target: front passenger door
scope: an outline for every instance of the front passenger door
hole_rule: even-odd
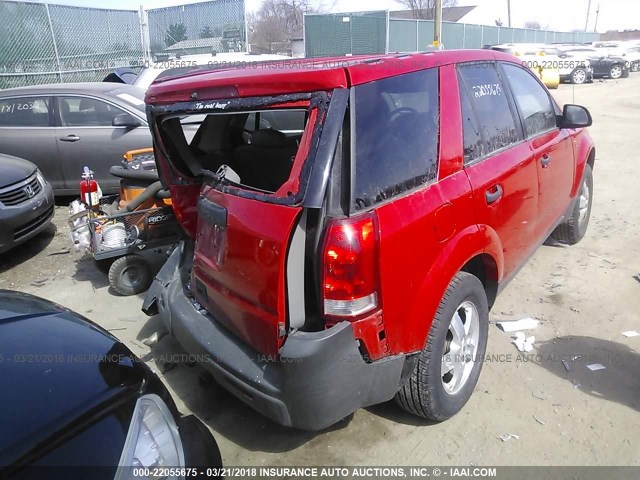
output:
[[[134,128],[112,126],[113,117],[125,113],[134,115],[108,102],[92,97],[70,95],[58,97],[58,110],[60,114],[61,126],[56,128],[58,149],[67,190],[77,191],[84,165],[88,166],[94,173],[102,189],[106,191],[116,191],[119,186],[119,179],[108,173],[111,166],[120,164],[126,151],[151,147],[152,143],[150,132],[146,125]]]
[[[529,71],[517,65],[504,62],[502,67],[514,97],[528,143],[536,165],[538,184],[538,217],[536,231],[536,237],[539,243],[545,240],[563,216],[570,203],[570,196],[573,183],[575,165],[570,133],[557,127],[556,110],[547,91]]]
[[[533,240],[538,210],[538,198],[536,168],[529,147],[524,139],[514,106],[510,99],[494,62],[476,62],[458,65],[458,78],[462,112],[465,171],[472,186],[477,224],[486,231],[488,236],[501,244],[503,254],[504,280],[510,279],[524,263],[535,248]]]

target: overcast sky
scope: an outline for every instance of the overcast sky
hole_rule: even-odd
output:
[[[584,29],[589,0],[511,0],[512,18],[512,26],[521,28],[526,20],[537,20],[543,25],[558,30]],[[589,20],[589,30],[594,29],[596,10],[600,8],[598,19],[598,31],[633,29],[640,29],[640,0],[591,0],[591,10]],[[507,0],[458,0],[458,5],[478,5],[470,20],[477,23],[494,24],[495,19],[500,19],[507,25]],[[402,9],[402,5],[394,0],[369,0],[365,3],[361,0],[316,0],[326,6],[332,6],[331,12],[363,11],[363,4],[370,10]],[[109,0],[109,7],[135,9],[141,4],[148,8],[153,8],[192,3],[184,0]],[[90,7],[105,7],[105,0],[51,0],[51,2]],[[247,9],[254,11],[259,8],[262,0],[246,0]]]

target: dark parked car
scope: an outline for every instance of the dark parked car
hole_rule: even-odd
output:
[[[32,162],[12,156],[0,154],[0,254],[19,244],[28,240],[43,230],[54,216],[54,200],[51,186]]]
[[[591,212],[595,147],[586,129],[593,121],[587,109],[573,104],[560,108],[534,73],[516,57],[492,50],[456,50],[360,58],[320,60],[286,68],[212,71],[153,82],[146,95],[158,165],[171,189],[174,210],[188,237],[172,254],[149,290],[143,306],[148,315],[158,313],[174,337],[189,351],[208,357],[205,365],[220,383],[245,402],[281,424],[312,430],[326,428],[359,408],[396,398],[402,409],[439,422],[459,412],[471,396],[480,373],[488,335],[488,313],[497,295],[549,236],[572,245],[584,237]],[[184,140],[179,117],[197,112],[206,116],[192,142]],[[297,113],[297,123],[279,131],[277,116]],[[261,117],[269,115],[271,128],[261,128]]]
[[[598,49],[586,46],[571,45],[573,46],[561,46],[557,48],[564,54],[559,56],[564,59],[579,58],[585,58],[589,60],[593,73],[593,78],[603,78],[605,77],[613,79],[625,78],[629,76],[629,72],[630,66],[629,62],[622,57],[614,55],[608,55]]]
[[[89,166],[104,191],[116,192],[120,181],[109,174],[109,168],[121,162],[122,156],[126,151],[150,147],[152,142],[144,110],[144,90],[130,85],[97,82],[91,83],[44,85],[9,89],[0,91],[0,152],[24,158],[36,164],[53,188],[56,195],[76,194],[84,165]]]
[[[199,466],[221,467],[221,458],[217,445],[208,429],[194,416],[181,417],[167,389],[156,375],[116,338],[85,318],[52,302],[23,293],[0,290],[0,408],[2,412],[0,444],[0,478],[33,479],[63,478],[110,479],[126,479],[154,477],[172,479],[191,477],[183,470]]]

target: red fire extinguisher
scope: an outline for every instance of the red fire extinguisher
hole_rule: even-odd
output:
[[[82,201],[87,204],[90,209],[95,209],[99,208],[99,201],[102,195],[98,182],[93,178],[94,174],[89,168],[85,166],[82,176],[83,179],[80,183],[80,193]]]

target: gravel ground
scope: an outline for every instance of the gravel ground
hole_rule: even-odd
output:
[[[435,425],[403,413],[393,402],[357,411],[354,415],[322,433],[307,433],[279,427],[247,407],[210,381],[200,367],[178,362],[172,369],[166,360],[179,360],[184,353],[172,339],[166,336],[151,350],[141,342],[159,327],[158,319],[146,317],[140,310],[143,296],[122,298],[109,289],[106,275],[97,269],[92,259],[64,251],[69,248],[66,205],[70,199],[59,199],[55,220],[48,230],[25,245],[0,256],[0,287],[33,293],[74,309],[113,332],[164,378],[183,413],[193,412],[211,428],[220,446],[225,465],[623,465],[640,465],[640,337],[626,338],[621,332],[640,329],[640,282],[632,277],[640,272],[640,217],[637,181],[638,126],[640,122],[640,73],[626,79],[577,86],[563,85],[553,93],[560,103],[578,103],[589,107],[595,120],[591,132],[598,148],[594,174],[595,192],[591,223],[585,239],[575,247],[543,246],[498,299],[491,316],[491,322],[533,316],[542,321],[534,333],[536,340],[533,359],[520,357],[508,334],[491,325],[487,360],[474,395],[462,412],[447,422]],[[586,368],[590,363],[602,363],[607,369],[592,372]],[[499,437],[507,432],[520,436],[504,443]],[[568,359],[568,370],[559,360]]]

